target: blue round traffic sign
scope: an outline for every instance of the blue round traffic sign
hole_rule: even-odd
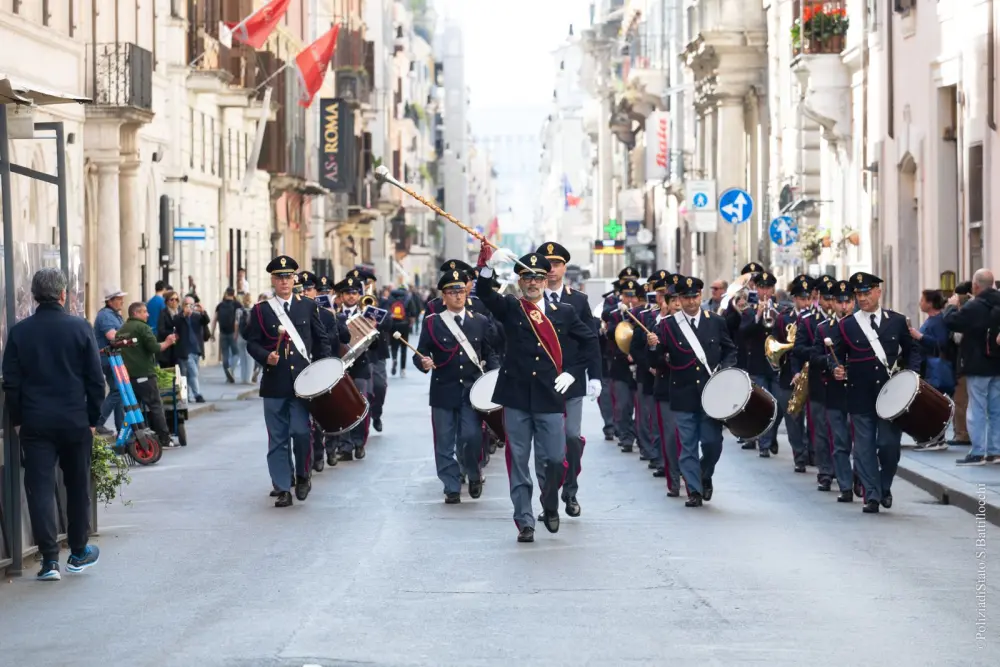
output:
[[[705,208],[709,203],[707,195],[703,192],[699,192],[694,194],[692,201],[695,208]]]
[[[753,209],[753,200],[749,193],[742,189],[738,188],[732,188],[725,191],[720,195],[719,202],[719,212],[725,221],[731,224],[739,224],[748,220],[751,216]]]
[[[781,247],[786,247],[791,245],[797,241],[799,233],[797,223],[794,218],[787,216],[781,216],[771,221],[769,228],[769,234],[772,242]]]

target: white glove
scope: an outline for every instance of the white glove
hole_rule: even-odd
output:
[[[596,401],[599,397],[601,393],[602,389],[602,385],[601,380],[597,379],[590,379],[588,382],[588,389],[587,394],[591,399],[592,401]]]
[[[554,385],[557,392],[561,394],[565,394],[569,387],[574,383],[575,379],[573,375],[563,371],[556,379]]]
[[[495,270],[500,266],[507,264],[513,264],[517,261],[518,257],[513,251],[505,248],[499,248],[494,251],[491,257],[486,263],[488,267]]]

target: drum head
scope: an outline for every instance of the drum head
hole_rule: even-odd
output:
[[[720,421],[726,420],[741,412],[748,402],[752,389],[752,382],[748,374],[740,369],[730,368],[717,372],[708,380],[702,393],[702,406],[707,416]]]
[[[919,390],[920,382],[918,374],[909,370],[903,370],[892,376],[883,387],[878,396],[876,403],[876,412],[881,419],[891,420],[897,417],[909,408]]]
[[[344,363],[338,358],[326,358],[312,363],[302,370],[295,380],[294,391],[298,397],[308,399],[322,394],[328,391],[342,379],[345,373]]]
[[[499,373],[499,369],[495,369],[486,373],[474,383],[470,391],[470,401],[473,408],[485,412],[490,412],[498,409],[502,407],[491,400],[496,386]]]

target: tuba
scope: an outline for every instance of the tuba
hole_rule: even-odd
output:
[[[797,325],[793,322],[786,327],[786,343],[781,343],[774,335],[768,335],[764,344],[764,348],[766,359],[773,370],[779,371],[781,361],[785,354],[794,347],[794,342],[797,332]]]

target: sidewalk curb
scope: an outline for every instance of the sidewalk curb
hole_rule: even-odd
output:
[[[218,404],[229,401],[242,401],[249,400],[258,396],[259,392],[259,388],[253,388],[239,393],[234,399],[224,399],[220,401],[215,401],[191,405],[188,409],[188,421],[203,414],[210,414],[218,411]]]
[[[897,476],[934,496],[941,503],[959,508],[975,516],[980,511],[980,499],[975,495],[930,478],[914,468],[907,466],[905,461],[901,459],[897,472]],[[985,520],[995,525],[1000,525],[1000,506],[988,501],[985,504]]]

